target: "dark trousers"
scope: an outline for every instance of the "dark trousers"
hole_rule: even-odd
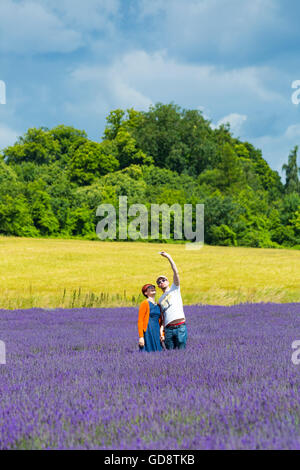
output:
[[[184,349],[186,348],[187,336],[187,329],[186,324],[181,324],[183,325],[179,325],[175,328],[165,328],[165,345],[167,349]]]

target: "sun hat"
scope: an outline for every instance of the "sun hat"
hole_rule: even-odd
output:
[[[147,283],[149,284],[145,284],[142,288],[142,292],[144,296],[146,296],[145,293],[148,288],[149,287],[154,285],[150,283],[151,284]]]

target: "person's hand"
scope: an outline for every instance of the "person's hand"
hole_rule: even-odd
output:
[[[139,337],[139,346],[144,347],[145,344],[144,339],[142,336],[140,339]]]
[[[160,255],[167,258],[170,258],[170,255],[166,252],[164,251],[162,251],[158,253],[160,254]]]
[[[162,326],[160,329],[160,341],[164,341],[165,340],[164,329]]]

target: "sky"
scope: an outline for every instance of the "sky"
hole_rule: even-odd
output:
[[[172,102],[186,109],[200,109],[213,127],[229,121],[233,135],[260,148],[269,165],[283,177],[281,169],[293,147],[300,144],[300,104],[291,96],[298,90],[292,88],[293,81],[300,80],[300,65],[299,60],[300,38],[299,26],[300,4],[294,0],[161,0],[47,0],[0,0],[0,103],[2,103],[5,83],[5,104],[0,104],[0,149],[12,144],[31,127],[53,127],[60,124],[70,125],[86,131],[90,140],[101,141],[105,125],[105,118],[111,110],[133,108],[146,111],[151,104]]]

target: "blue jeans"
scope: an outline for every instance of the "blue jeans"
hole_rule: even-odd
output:
[[[168,350],[175,349],[185,349],[186,345],[187,337],[187,329],[186,324],[181,324],[183,325],[180,325],[176,328],[165,328],[165,345]]]

